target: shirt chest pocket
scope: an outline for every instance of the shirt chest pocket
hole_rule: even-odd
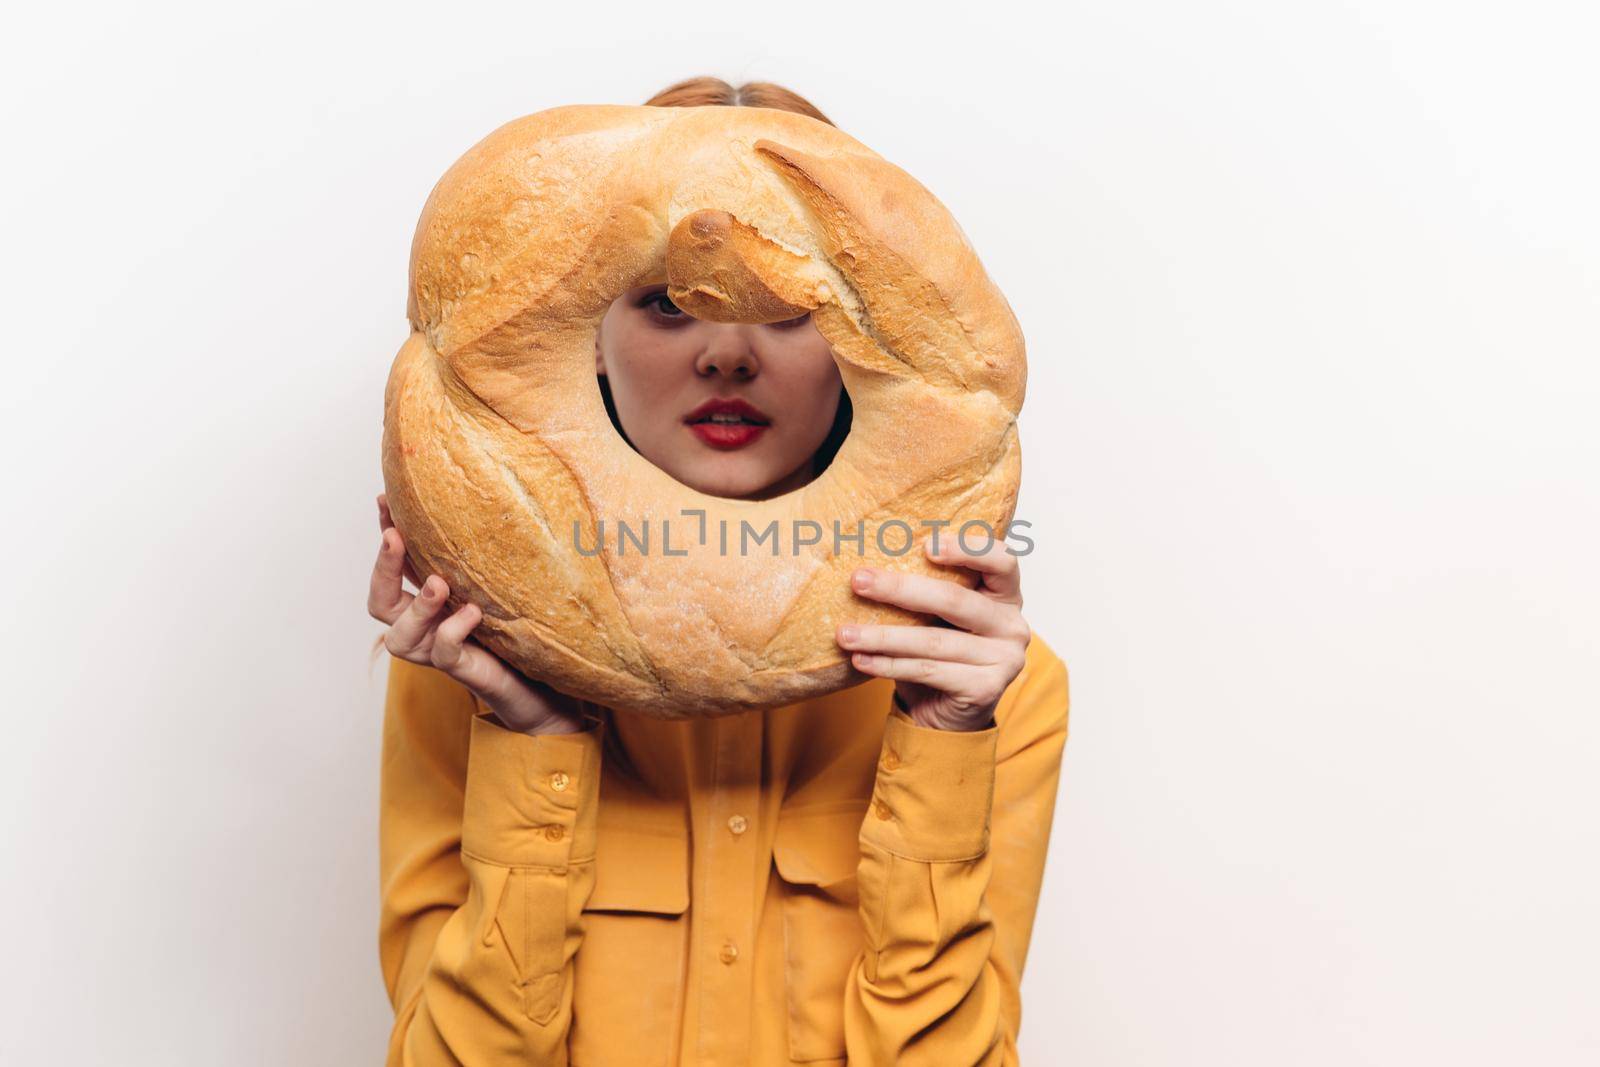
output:
[[[793,1061],[842,1060],[845,1056],[843,1000],[850,969],[865,943],[858,911],[857,866],[860,858],[859,833],[868,800],[845,800],[809,803],[780,809],[773,846],[774,862],[781,884],[790,1057]]]
[[[620,807],[612,816],[602,807],[598,816],[595,883],[584,913],[585,935],[575,959],[573,1024],[568,1044],[572,1067],[603,1067],[623,1063],[645,1067],[667,1067],[677,1043],[682,1004],[689,895],[689,838],[680,816],[641,818],[637,810]]]

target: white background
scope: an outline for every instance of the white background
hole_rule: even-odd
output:
[[[1599,1053],[1599,621],[1600,230],[1593,8],[1575,3],[1134,1],[1093,5],[672,4],[44,7],[11,24],[4,70],[3,279],[8,325],[0,425],[4,475],[4,741],[0,743],[0,1062],[20,1064],[343,1065],[380,1062],[390,1019],[377,964],[377,759],[384,666],[369,669],[365,584],[376,549],[382,384],[402,339],[408,240],[425,196],[449,162],[502,121],[560,103],[632,103],[695,73],[786,83],[936,192],[961,221],[1025,326],[1030,358],[1022,503],[1038,547],[1023,563],[1030,621],[1070,664],[1073,712],[1055,835],[1025,982],[1025,1065],[1594,1064]]]

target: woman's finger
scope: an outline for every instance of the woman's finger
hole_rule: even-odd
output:
[[[459,643],[465,640],[482,620],[482,610],[474,603],[468,602],[444,619],[439,622],[436,631],[439,635],[452,642]]]
[[[1009,552],[1003,541],[991,538],[985,548],[969,551],[958,538],[938,538],[938,551],[934,552],[934,538],[925,542],[925,552],[929,559],[937,563],[966,567],[980,572],[983,576],[979,591],[1020,606],[1022,602],[1020,567],[1017,556]]]
[[[937,615],[958,628],[985,636],[998,637],[1016,636],[1017,629],[1009,620],[1018,613],[1016,608],[952,581],[879,568],[859,568],[852,577],[852,589],[860,595],[920,612]]]
[[[482,619],[481,610],[474,604],[468,603],[435,626],[429,657],[432,664],[480,695],[491,695],[498,686],[503,668],[488,651],[469,639],[469,635]]]
[[[386,531],[391,528],[396,528],[396,539],[399,543],[401,554],[402,576],[414,586],[420,588],[422,581],[416,572],[409,558],[404,552],[404,540],[394,523],[388,505],[386,493],[380,493],[377,497],[381,530]]]
[[[852,653],[851,662],[857,669],[875,676],[909,681],[943,692],[957,701],[979,703],[992,671],[989,667],[912,657],[895,657],[869,653]]]
[[[434,618],[447,599],[448,586],[438,575],[430,575],[409,605],[391,625],[385,640],[386,646],[392,654],[408,657],[422,649],[430,638]]]
[[[379,553],[372,574],[369,590],[368,610],[371,617],[391,626],[411,604],[413,597],[403,590],[401,582],[403,553],[394,542],[398,534],[392,536],[385,530],[381,538]]]
[[[862,624],[843,624],[838,629],[838,639],[841,646],[851,651],[991,666],[1004,662],[1013,654],[1008,643],[947,627],[930,626]]]

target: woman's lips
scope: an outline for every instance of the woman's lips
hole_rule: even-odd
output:
[[[732,450],[744,447],[754,442],[768,427],[764,425],[742,422],[736,423],[701,421],[687,424],[688,428],[704,443],[714,448],[725,450]]]
[[[689,428],[704,443],[713,448],[728,450],[745,447],[756,441],[772,421],[761,410],[742,397],[708,397],[684,419]]]

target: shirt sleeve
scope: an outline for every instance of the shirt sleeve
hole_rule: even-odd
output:
[[[600,779],[603,721],[575,734],[528,735],[497,725],[470,691],[439,670],[391,658],[385,710],[380,781],[380,963],[395,1016],[386,1067],[442,1067],[447,1064],[511,1062],[565,1066],[571,1017],[573,960],[583,936],[583,909],[594,886],[595,823]]]
[[[864,929],[864,951],[853,963],[846,987],[845,1036],[850,1067],[936,1065],[940,1067],[1015,1066],[1021,1013],[1020,983],[1042,881],[1067,728],[1068,682],[1065,664],[1035,637],[1025,668],[1003,697],[990,729],[965,732],[920,727],[901,709],[887,719],[873,796],[860,831],[859,910]]]

